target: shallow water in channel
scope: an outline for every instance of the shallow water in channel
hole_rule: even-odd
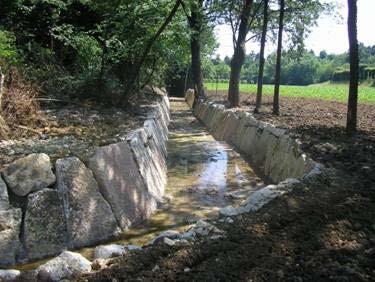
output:
[[[199,219],[217,216],[219,208],[229,205],[238,205],[252,192],[264,187],[264,183],[254,172],[247,162],[225,142],[216,141],[205,129],[203,125],[194,117],[184,100],[176,98],[171,98],[171,120],[168,147],[168,181],[163,202],[155,213],[144,223],[128,230],[116,240],[107,243],[144,245],[161,232],[168,229],[182,230]],[[94,247],[77,250],[89,259],[93,259]],[[40,261],[36,263],[24,265],[17,268],[25,270],[34,268],[45,261]]]

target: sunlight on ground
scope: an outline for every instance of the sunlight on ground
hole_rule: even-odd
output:
[[[319,84],[321,85],[301,86],[282,85],[280,88],[280,95],[287,97],[297,97],[315,99],[320,99],[337,101],[342,102],[347,102],[348,90],[348,86],[344,84]],[[365,86],[359,86],[359,103],[375,104],[375,87]],[[215,91],[228,91],[228,83],[206,83],[205,85],[208,90]],[[255,94],[257,89],[256,84],[240,84],[240,91],[246,93]],[[274,85],[264,85],[263,90],[265,95],[273,95]]]

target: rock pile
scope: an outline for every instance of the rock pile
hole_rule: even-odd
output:
[[[164,92],[163,95],[155,95],[155,104],[145,105],[147,116],[142,127],[129,132],[125,141],[97,148],[93,155],[87,160],[81,160],[76,157],[69,157],[57,160],[53,167],[49,156],[43,153],[34,153],[10,163],[1,173],[0,182],[0,267],[43,258],[61,253],[63,250],[88,246],[115,236],[121,231],[144,220],[156,209],[158,201],[162,200],[166,178],[166,142],[168,137],[169,107],[168,98]],[[62,257],[70,257],[68,253]]]

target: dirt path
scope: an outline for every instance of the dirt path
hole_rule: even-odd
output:
[[[95,274],[81,278],[92,281],[150,281],[321,281],[375,281],[375,196],[374,163],[375,159],[373,138],[374,134],[373,128],[366,129],[353,139],[347,139],[343,133],[343,127],[330,126],[342,122],[339,116],[331,118],[332,124],[319,117],[329,115],[331,105],[322,102],[318,105],[323,115],[317,115],[319,128],[314,130],[307,119],[303,120],[304,113],[298,108],[293,108],[278,120],[282,124],[284,118],[298,121],[302,129],[292,125],[288,127],[295,136],[300,136],[308,152],[331,168],[326,175],[274,201],[255,214],[248,214],[236,217],[233,224],[223,224],[219,227],[227,232],[227,237],[213,241],[199,241],[192,245],[181,247],[171,247],[160,245],[147,248],[143,252],[112,260],[110,267]]]

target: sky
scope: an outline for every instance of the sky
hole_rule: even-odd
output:
[[[326,16],[324,15],[319,18],[317,26],[313,28],[311,33],[305,41],[306,48],[310,50],[311,49],[318,55],[320,51],[324,50],[330,53],[338,54],[347,51],[349,47],[346,22],[347,20],[347,0],[325,0],[325,2],[330,2],[337,5],[336,12],[337,15],[341,16],[341,20],[332,16]],[[358,40],[366,45],[375,45],[375,0],[358,0]],[[232,38],[231,27],[222,25],[214,30],[220,45],[216,52],[222,58],[233,55]],[[247,45],[247,51],[259,52],[259,43],[253,42],[249,42]],[[272,52],[276,47],[269,44],[265,51],[268,53]]]

